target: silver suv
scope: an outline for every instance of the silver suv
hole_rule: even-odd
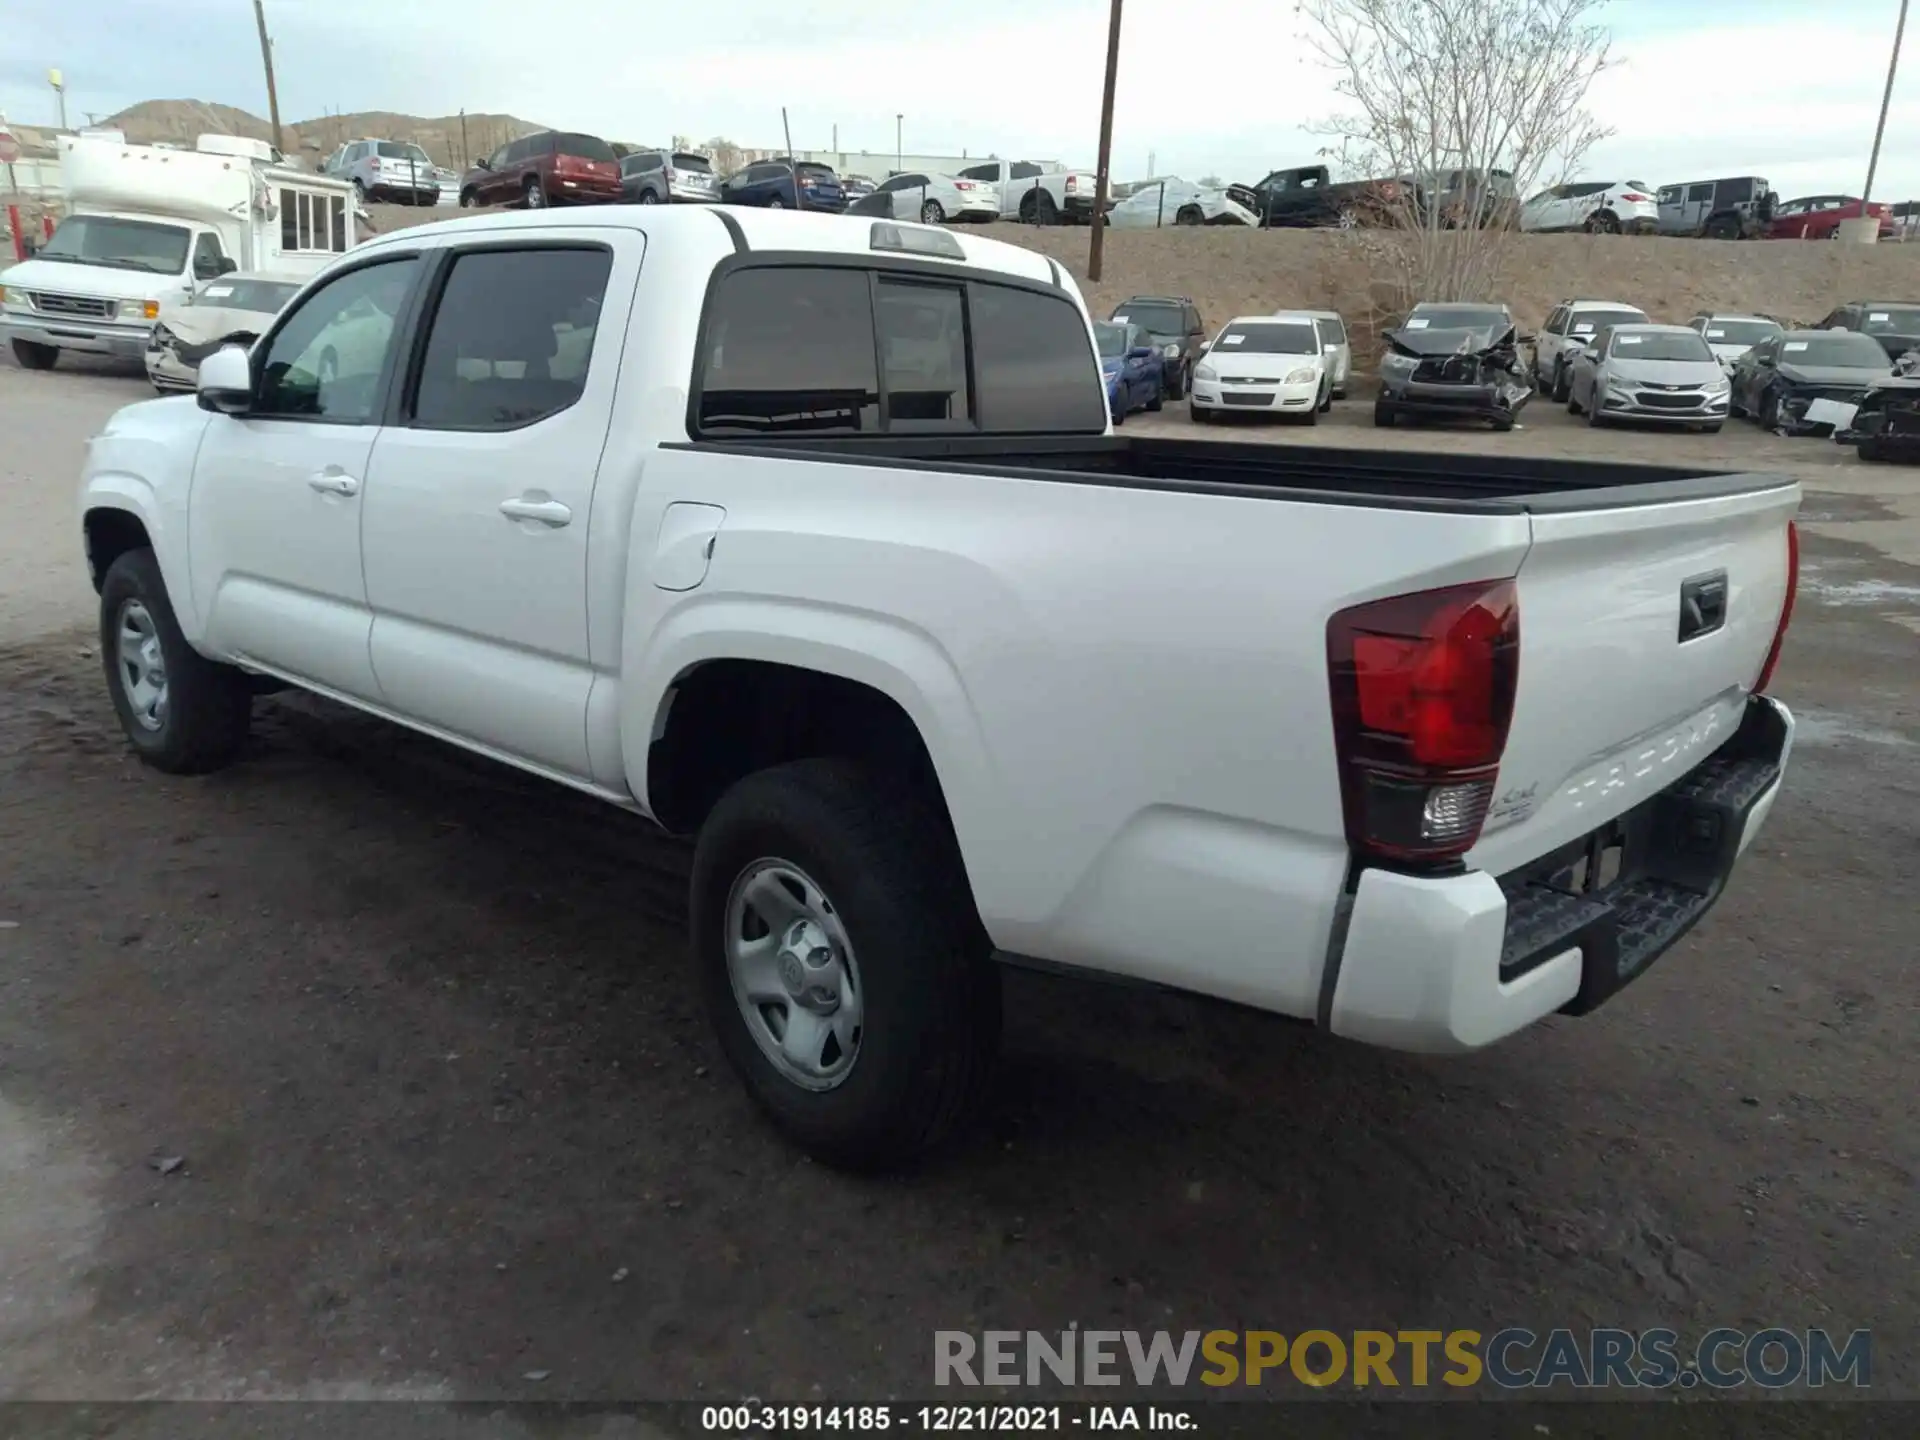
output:
[[[689,151],[647,150],[632,152],[621,161],[621,199],[623,203],[711,203],[718,201],[717,182],[709,157]]]
[[[323,172],[352,182],[362,203],[388,201],[401,204],[435,206],[442,198],[438,169],[425,151],[417,144],[387,140],[365,139],[342,145],[323,166]]]

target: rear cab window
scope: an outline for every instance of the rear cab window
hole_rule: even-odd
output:
[[[699,439],[787,435],[1104,433],[1108,420],[1104,386],[1082,314],[1063,293],[956,271],[937,274],[859,265],[761,263],[725,269],[711,291],[702,328],[688,428]]]

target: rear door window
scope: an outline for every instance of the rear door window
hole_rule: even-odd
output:
[[[1106,401],[1084,319],[1068,300],[1012,287],[978,283],[969,286],[977,402],[983,429],[998,433],[1104,431],[1107,422]]]
[[[1686,192],[1686,203],[1696,203],[1709,201],[1713,195],[1714,187],[1712,182],[1691,185]]]
[[[531,424],[571,407],[582,394],[611,266],[611,253],[600,247],[475,251],[455,257],[432,321],[418,383],[413,422],[419,428],[455,430],[507,430]]]

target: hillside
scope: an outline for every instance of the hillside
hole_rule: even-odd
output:
[[[506,141],[544,127],[508,114],[471,114],[463,118],[457,115],[427,118],[390,112],[363,112],[285,123],[285,150],[316,165],[345,140],[368,136],[418,143],[440,164],[462,169],[472,157],[485,154]],[[101,122],[102,126],[123,130],[132,143],[167,141],[190,145],[200,133],[221,133],[271,141],[271,125],[266,119],[239,108],[193,100],[153,100],[139,103]]]

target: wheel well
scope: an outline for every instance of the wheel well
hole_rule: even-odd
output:
[[[90,510],[82,521],[91,581],[97,594],[101,589],[107,572],[120,556],[130,551],[151,546],[151,540],[141,521],[129,512],[108,508]]]
[[[758,661],[716,660],[683,672],[671,692],[665,720],[649,749],[647,772],[648,804],[658,822],[676,834],[693,834],[725,791],[750,773],[804,758],[844,756],[868,761],[922,785],[947,814],[932,761],[912,720],[894,700],[868,685],[816,671]]]

